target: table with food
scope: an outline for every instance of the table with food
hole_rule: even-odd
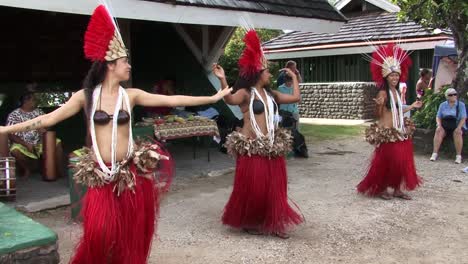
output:
[[[202,137],[219,137],[219,130],[216,121],[202,116],[190,115],[183,117],[175,115],[165,115],[167,116],[149,117],[144,117],[141,122],[136,123],[134,129],[134,133],[136,137],[141,137],[145,136],[147,137],[152,136],[159,141],[175,140],[176,139],[191,138],[199,140]],[[194,156],[195,158],[196,142],[193,142],[194,146]],[[208,149],[208,155],[209,153],[209,147]]]

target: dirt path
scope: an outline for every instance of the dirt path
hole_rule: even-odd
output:
[[[164,201],[158,230],[159,238],[154,240],[152,253],[149,263],[192,263],[383,263],[468,263],[468,175],[460,173],[462,165],[454,165],[450,159],[433,163],[424,156],[417,156],[417,167],[425,182],[423,187],[412,193],[414,201],[369,199],[356,194],[355,187],[362,177],[372,149],[361,138],[324,142],[317,146],[312,146],[312,158],[291,160],[288,167],[290,178],[289,192],[291,197],[299,206],[307,221],[293,232],[290,240],[282,240],[274,237],[252,236],[224,227],[220,224],[220,217],[223,207],[229,196],[233,174],[212,178],[196,179],[189,185],[177,188]],[[63,264],[67,262],[80,233],[80,227],[67,221],[69,211],[65,208],[33,215],[35,219],[54,229],[59,234],[60,252]]]

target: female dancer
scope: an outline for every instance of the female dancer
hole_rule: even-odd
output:
[[[169,157],[156,145],[146,144],[134,145],[131,126],[131,111],[135,105],[154,107],[159,106],[169,107],[202,105],[216,102],[229,93],[230,89],[225,89],[210,97],[170,96],[151,94],[138,89],[123,89],[119,83],[129,80],[131,67],[128,61],[128,55],[117,27],[107,8],[101,4],[93,13],[85,35],[84,51],[86,58],[92,60],[93,64],[84,82],[83,89],[74,94],[67,103],[55,111],[23,123],[0,128],[0,133],[11,133],[49,127],[79,112],[82,107],[86,109],[92,141],[92,148],[77,165],[75,180],[88,186],[88,190],[84,199],[82,212],[83,220],[83,236],[70,263],[102,264],[107,263],[124,263],[139,264],[146,263],[149,253],[159,207],[159,194],[154,181],[155,172],[158,160],[163,161]],[[167,183],[164,189],[169,188]]]
[[[300,93],[297,76],[289,69],[283,69],[288,75],[292,77],[294,90],[292,95],[280,93],[269,89],[271,75],[268,70],[268,66],[260,45],[260,41],[255,30],[251,30],[246,33],[244,40],[246,47],[239,61],[240,75],[234,87],[236,92],[225,97],[226,103],[234,105],[239,105],[243,114],[244,125],[240,131],[229,135],[225,144],[230,154],[236,157],[236,171],[233,191],[224,211],[222,219],[223,224],[237,228],[241,228],[250,233],[272,234],[284,238],[288,238],[286,232],[288,227],[301,223],[304,219],[288,204],[287,187],[287,175],[284,155],[290,151],[292,138],[288,130],[278,128],[278,104],[294,103],[300,101]],[[213,71],[221,81],[222,87],[228,87],[223,70],[219,65],[213,65]]]
[[[376,146],[371,163],[366,176],[357,187],[358,192],[372,196],[379,196],[383,199],[388,200],[394,197],[408,200],[412,198],[400,190],[403,188],[411,191],[421,184],[421,180],[416,173],[413,152],[412,137],[415,127],[411,120],[403,117],[403,113],[422,106],[418,100],[404,110],[398,83],[406,81],[411,61],[407,53],[394,44],[378,47],[372,56],[371,65],[372,78],[382,88],[375,99],[378,121],[366,130],[366,141]],[[393,195],[389,194],[387,190],[388,186],[394,189]]]

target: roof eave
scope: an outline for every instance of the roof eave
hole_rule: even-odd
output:
[[[366,41],[360,41],[358,42],[334,43],[316,45],[308,46],[296,47],[288,48],[270,49],[264,48],[265,54],[281,52],[291,52],[298,51],[315,50],[336,48],[351,47],[358,47],[367,46],[370,44]],[[376,45],[380,45],[392,43],[402,43],[417,42],[437,40],[444,40],[451,39],[451,36],[443,34],[442,35],[419,37],[415,38],[397,39],[390,39],[384,40],[372,41],[372,44]]]
[[[384,0],[365,0],[365,1],[382,9],[388,12],[398,12],[400,11],[400,7],[388,1]],[[335,7],[339,10],[343,9],[345,6],[349,4],[352,0],[338,0],[340,1],[336,2]]]
[[[246,23],[256,28],[263,28],[293,30],[321,33],[333,33],[338,32],[344,22],[334,21],[323,19],[306,18],[249,12],[187,6],[172,5],[165,3],[161,3],[145,1],[123,0],[113,0],[112,3],[113,16],[120,18],[177,23],[229,26],[242,26]],[[46,1],[28,0],[16,1],[18,0],[2,0],[1,5],[13,7],[39,10],[57,12],[88,15],[91,14],[97,4],[94,0],[50,0]]]
[[[176,6],[182,6],[213,9],[218,9],[226,11],[228,10],[232,11],[241,12],[247,12],[257,14],[262,14],[275,15],[291,17],[302,18],[320,19],[320,18],[304,16],[292,15],[288,15],[282,14],[279,12],[275,12],[271,10],[269,10],[267,14],[267,12],[255,11],[256,10],[243,9],[235,7],[219,6],[218,5],[214,6],[208,6],[201,4],[193,3],[179,2],[173,3],[175,4],[164,2],[163,4],[171,5]],[[326,20],[340,22],[346,23],[349,19],[345,16],[338,10],[332,5],[330,5],[333,9],[336,14],[340,16],[339,17],[333,18],[327,17]],[[146,0],[142,0],[145,1],[154,2],[156,1]],[[331,10],[329,11],[323,11],[326,12],[330,12]]]

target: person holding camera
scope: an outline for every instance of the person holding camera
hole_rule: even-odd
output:
[[[279,108],[280,108],[280,114],[285,114],[290,117],[294,120],[293,125],[294,128],[297,129],[299,128],[299,117],[300,119],[298,104],[297,102],[295,103],[285,104],[281,104]],[[284,77],[285,83],[279,86],[278,88],[278,92],[285,94],[292,95],[294,91],[292,76],[287,75]]]
[[[433,152],[430,159],[432,161],[436,161],[438,158],[438,152],[443,139],[448,135],[452,135],[456,151],[455,163],[460,164],[462,161],[461,153],[463,144],[463,133],[467,128],[465,123],[467,115],[466,112],[465,104],[457,99],[457,90],[450,88],[445,91],[446,101],[440,104],[436,117],[437,127],[434,138]]]
[[[294,73],[296,74],[299,84],[300,83],[302,82],[302,78],[299,71],[297,67],[297,63],[294,61],[290,60],[285,64],[285,68],[289,69]],[[284,84],[285,84],[286,80],[285,77],[288,76],[285,70],[282,70],[279,75],[277,79],[277,85],[278,87]]]

